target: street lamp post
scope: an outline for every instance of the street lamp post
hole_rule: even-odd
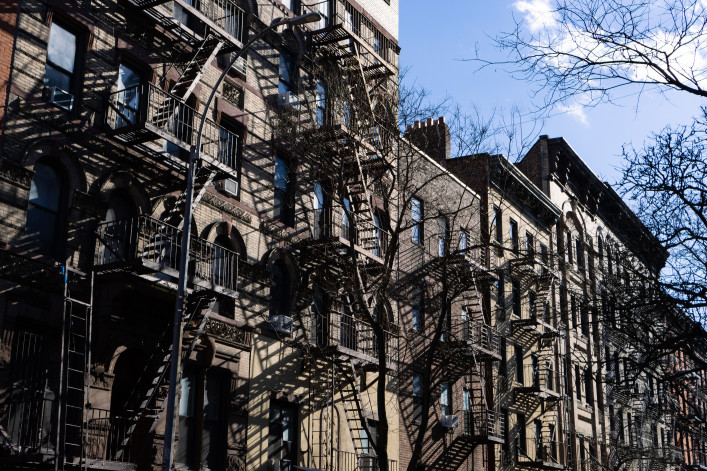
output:
[[[200,121],[195,145],[191,147],[188,166],[186,198],[183,221],[178,283],[173,325],[172,354],[170,360],[170,374],[169,389],[167,398],[165,434],[163,453],[163,471],[171,471],[173,467],[176,409],[177,386],[181,361],[181,348],[183,328],[182,323],[187,281],[187,267],[189,259],[190,238],[190,227],[192,216],[192,212],[195,164],[200,157],[201,138],[208,110],[219,87],[232,66],[252,44],[269,32],[283,25],[294,26],[320,21],[321,17],[319,13],[312,12],[289,18],[278,18],[272,21],[270,25],[251,38],[231,59],[212,88],[211,92],[205,105]]]

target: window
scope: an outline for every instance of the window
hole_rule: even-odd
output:
[[[520,319],[521,316],[521,295],[520,282],[514,278],[512,281],[512,314]]]
[[[523,359],[523,351],[521,346],[516,344],[514,347],[514,351],[516,374],[516,382],[522,385],[524,384],[524,373],[523,368],[524,370]]]
[[[600,236],[597,240],[597,249],[598,265],[600,270],[604,269],[603,268],[604,256],[603,240]]]
[[[503,234],[502,213],[501,209],[495,206],[494,210],[495,232],[495,242],[497,247],[496,251],[498,256],[503,256]]]
[[[119,70],[117,88],[117,98],[116,103],[120,114],[117,116],[116,123],[117,128],[136,123],[139,114],[140,98],[140,87],[142,80],[141,74],[134,68],[124,63],[120,63]]]
[[[584,252],[583,248],[582,241],[579,237],[575,241],[576,252],[576,256],[578,268],[580,270],[584,270]]]
[[[225,466],[226,450],[226,400],[228,396],[228,381],[225,375],[217,373],[209,373],[205,375],[192,368],[186,368],[181,381],[181,392],[179,404],[179,434],[180,438],[177,442],[175,459],[178,464],[194,469],[221,469]]]
[[[413,294],[413,300],[411,308],[411,328],[416,331],[421,331],[423,327],[423,292],[421,288],[417,288]]]
[[[296,408],[289,404],[276,402],[272,401],[270,407],[269,427],[268,436],[268,457],[276,463],[276,469],[289,469],[296,464],[297,454],[298,418],[298,412]]]
[[[289,315],[290,307],[291,282],[289,272],[286,265],[281,259],[273,264],[271,272],[272,277],[270,291],[270,315]]]
[[[372,251],[374,255],[379,257],[383,256],[386,249],[387,240],[386,236],[385,227],[385,223],[387,222],[387,218],[383,215],[377,212],[376,211],[373,215],[375,229],[376,231],[375,237],[372,242],[373,242],[373,249]]]
[[[446,342],[449,340],[449,336],[451,323],[451,318],[449,305],[442,308],[441,315],[443,319],[442,327],[442,331],[440,339],[442,342]]]
[[[290,10],[294,13],[298,13],[299,11],[299,5],[300,1],[298,0],[281,0],[284,6]]]
[[[44,82],[45,87],[54,87],[53,101],[58,106],[68,111],[73,110],[74,98],[78,90],[78,77],[77,54],[78,39],[76,34],[63,26],[55,22],[51,25],[45,69]]]
[[[509,231],[511,247],[512,251],[516,254],[519,250],[519,241],[518,228],[518,224],[515,220],[511,219],[509,223]]]
[[[217,285],[233,288],[237,277],[236,270],[236,265],[235,254],[233,251],[233,245],[230,239],[227,235],[221,234],[215,237],[211,263],[211,282]]]
[[[411,200],[411,217],[412,221],[411,234],[411,241],[418,244],[422,244],[423,239],[424,215],[424,209],[422,201],[414,196]]]
[[[413,421],[419,424],[422,412],[423,390],[423,377],[421,373],[414,372],[412,379],[412,386],[413,412]]]
[[[527,255],[531,258],[535,256],[535,243],[533,234],[526,232],[526,251]]]
[[[584,375],[585,397],[587,405],[592,406],[593,408],[594,403],[593,396],[594,398],[593,391],[593,385],[592,376],[589,369],[585,369]]]
[[[452,411],[452,392],[450,384],[445,382],[441,384],[440,409],[441,415],[451,415]]]
[[[533,422],[533,430],[534,436],[533,436],[535,444],[535,453],[536,459],[546,459],[541,455],[543,454],[542,431],[542,421],[536,418]]]
[[[516,446],[517,452],[527,455],[527,444],[526,423],[526,419],[524,414],[518,413],[516,414],[517,422],[516,426],[518,430],[517,437],[517,441]]]
[[[585,299],[580,309],[581,323],[581,330],[583,335],[588,336],[590,332],[589,323],[589,312],[588,303],[586,299]]]
[[[342,232],[341,236],[345,239],[348,240],[354,235],[350,233],[349,213],[350,215],[352,212],[352,208],[350,200],[348,197],[343,197],[343,207],[341,208],[342,218]]]
[[[294,58],[291,53],[283,51],[280,55],[279,68],[279,78],[278,93],[282,93],[289,92],[294,90],[293,82],[294,76]]]
[[[438,220],[439,231],[438,234],[438,256],[443,257],[447,255],[447,246],[449,238],[449,231],[448,222],[445,217],[440,217]]]
[[[459,246],[458,248],[461,255],[466,257],[467,255],[468,257],[467,252],[469,248],[469,234],[466,230],[461,230],[459,234]]]
[[[316,124],[319,126],[323,126],[326,122],[326,94],[323,82],[319,79],[316,84]]]
[[[546,245],[542,244],[540,244],[540,258],[543,265],[544,265],[543,270],[543,274],[547,274],[547,268],[549,265],[549,258],[548,249]]]
[[[329,233],[329,199],[325,193],[323,185],[319,182],[314,182],[313,203],[313,239],[319,239],[328,237]]]
[[[504,321],[506,316],[505,309],[506,305],[505,300],[505,280],[504,275],[501,270],[498,274],[498,278],[496,282],[496,300],[499,310],[499,320]]]
[[[569,231],[567,231],[566,234],[566,244],[567,260],[569,264],[573,264],[572,238],[571,235]]]
[[[106,231],[102,240],[103,246],[101,256],[101,262],[105,264],[128,260],[134,258],[137,240],[135,235],[130,231],[126,231],[126,221],[128,221],[138,214],[138,210],[133,200],[130,196],[128,192],[122,189],[117,189],[111,192],[108,202],[108,206],[104,220],[106,224]]]
[[[205,36],[206,25],[195,16],[192,12],[175,2],[173,6],[173,16],[178,23],[200,36]],[[197,10],[201,10],[201,0],[185,0],[186,4],[191,6]]]
[[[31,240],[41,253],[63,259],[64,239],[63,229],[65,222],[65,216],[67,192],[65,179],[56,168],[40,161],[34,167],[34,175],[31,183],[26,222],[26,231],[29,240]]]
[[[321,18],[318,24],[318,28],[321,29],[326,27],[329,25],[330,7],[330,0],[319,0],[318,7],[319,12],[321,16]]]
[[[462,308],[461,313],[462,340],[467,342],[471,340],[471,327],[467,308]]]
[[[241,132],[238,126],[229,120],[222,118],[219,123],[218,160],[220,162],[232,169],[236,171],[236,177],[240,182],[240,159],[239,136]]]
[[[540,376],[539,357],[535,354],[531,354],[531,373],[532,377],[531,379],[533,387],[538,388],[540,387]]]
[[[575,365],[575,385],[577,400],[580,401],[582,400],[582,395],[581,391],[582,385],[582,378],[581,378],[579,365]]]
[[[505,337],[501,337],[500,344],[501,362],[499,366],[499,376],[503,377],[507,377],[507,362],[508,364],[507,355],[507,341]]]
[[[503,433],[504,441],[502,445],[502,450],[504,453],[504,462],[509,464],[510,460],[510,433],[509,426],[510,428],[509,419],[509,414],[508,409],[504,408],[500,410],[503,418]]]
[[[537,317],[537,305],[536,293],[533,291],[528,291],[528,304],[529,318],[533,319]]]
[[[578,324],[577,315],[577,309],[578,309],[576,296],[572,293],[570,296],[570,304],[571,314],[572,326],[575,330],[576,329]]]
[[[274,202],[273,215],[275,219],[289,226],[294,226],[294,173],[289,162],[281,157],[276,157],[275,161],[274,186]]]

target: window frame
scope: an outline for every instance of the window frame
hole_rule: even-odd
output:
[[[289,227],[294,227],[295,223],[294,212],[295,214],[294,201],[294,196],[296,183],[295,180],[295,175],[293,162],[286,156],[278,153],[275,157],[273,176],[274,183],[273,210],[273,219]],[[284,181],[278,174],[278,167],[284,168]]]
[[[411,241],[416,244],[422,245],[424,241],[424,204],[423,200],[414,196],[411,199]]]
[[[71,95],[71,99],[69,105],[61,104],[54,98],[53,103],[58,107],[70,113],[76,110],[80,91],[82,86],[82,66],[85,43],[85,31],[62,18],[57,18],[55,14],[49,27],[49,37],[47,41],[47,51],[45,59],[45,68],[43,80],[43,85],[46,90],[52,87]],[[73,59],[72,70],[68,70],[63,66],[50,58],[52,46],[52,33],[55,26],[74,38],[74,55]],[[66,90],[50,79],[47,72],[48,68],[52,69],[58,74],[65,77],[68,81],[68,85]],[[58,46],[62,55],[66,52],[66,47]],[[60,41],[59,38],[54,41]]]
[[[39,160],[34,167],[34,173],[30,185],[30,194],[27,200],[27,205],[25,227],[25,232],[37,228],[38,239],[46,238],[50,241],[45,245],[40,239],[37,246],[39,253],[56,258],[63,262],[66,239],[66,226],[68,215],[68,200],[69,186],[68,177],[64,169],[45,160]],[[52,172],[52,180],[55,184],[52,195],[43,198],[56,203],[54,208],[33,201],[32,196],[33,188],[40,198],[40,191],[37,186],[38,167],[47,169]],[[44,215],[40,220],[46,220],[47,213],[51,215],[54,224],[48,224],[37,221],[35,226],[35,218],[40,215]],[[47,231],[51,231],[50,235],[41,235]]]
[[[511,218],[509,221],[509,234],[511,249],[516,255],[520,250],[519,243],[519,229],[518,222]]]

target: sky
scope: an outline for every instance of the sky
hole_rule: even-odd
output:
[[[441,0],[437,2],[418,0],[401,0],[399,42],[401,49],[400,68],[409,68],[405,80],[413,80],[431,92],[434,100],[448,96],[468,111],[477,106],[483,115],[490,116],[494,109],[518,107],[523,114],[532,109],[534,84],[513,79],[502,65],[480,70],[477,63],[464,60],[478,56],[496,61],[505,59],[505,53],[494,46],[493,38],[504,32],[513,31],[514,18],[521,19],[525,16],[519,9],[523,4],[542,4],[545,0],[516,1],[512,0],[479,1],[475,0]],[[563,137],[598,176],[609,183],[615,183],[620,177],[621,156],[622,146],[628,143],[640,147],[651,132],[657,132],[667,125],[687,124],[698,114],[700,105],[707,104],[686,93],[670,92],[666,96],[651,90],[640,93],[639,88],[625,88],[616,93],[616,104],[607,104],[592,108],[571,107],[567,109],[556,108],[550,111],[550,118],[533,134]],[[526,129],[532,128],[529,115],[526,120]],[[513,160],[518,156],[508,156]]]

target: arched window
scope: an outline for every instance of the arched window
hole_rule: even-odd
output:
[[[211,281],[216,284],[231,289],[235,287],[236,271],[236,256],[233,245],[229,237],[224,234],[219,234],[214,241],[211,269]]]
[[[124,190],[115,190],[110,194],[105,219],[106,228],[104,240],[103,259],[103,263],[108,263],[128,260],[132,258],[133,254],[133,250],[136,246],[136,231],[130,229],[135,227],[133,218],[138,214],[137,207],[128,193]]]
[[[291,292],[291,281],[288,269],[284,261],[278,260],[273,265],[271,270],[272,276],[270,292],[271,297],[270,306],[270,315],[289,315],[289,311]]]
[[[43,254],[60,258],[64,247],[64,236],[62,228],[64,224],[66,200],[66,184],[65,179],[57,169],[43,162],[38,162],[34,167],[35,172],[31,184],[26,224],[26,231],[30,239],[39,250]]]

